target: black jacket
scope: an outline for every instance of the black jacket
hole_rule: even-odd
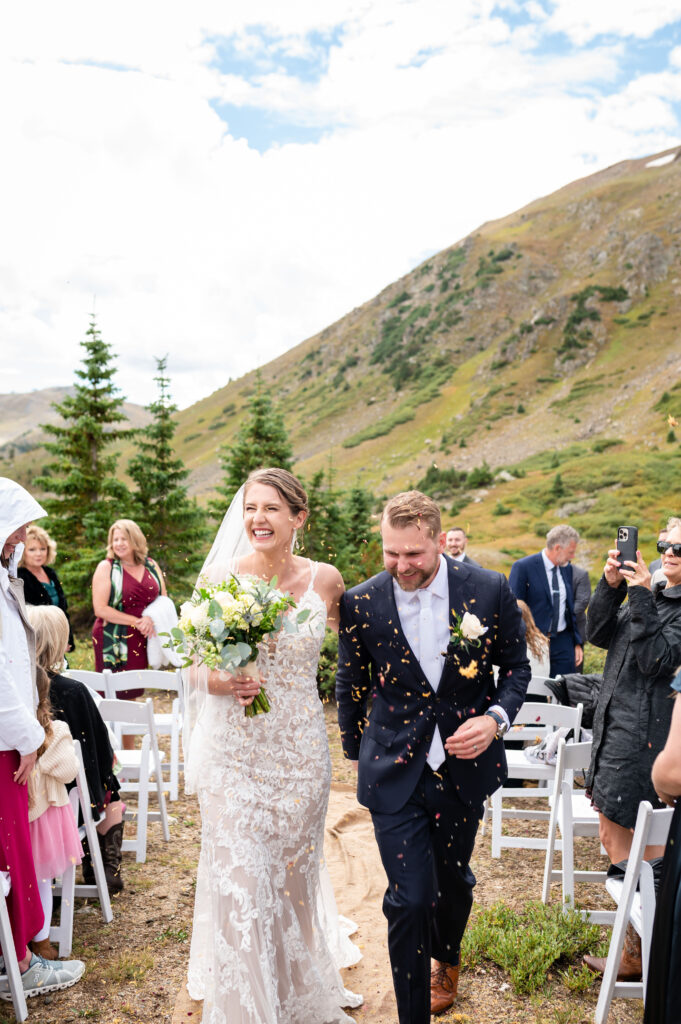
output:
[[[625,828],[634,828],[640,800],[649,800],[655,808],[661,806],[651,782],[652,764],[667,740],[673,707],[670,685],[681,662],[681,585],[667,588],[656,587],[654,593],[641,586],[612,588],[602,576],[591,600],[587,622],[588,638],[591,643],[608,650],[601,686],[594,715],[592,759],[587,779],[596,807],[608,818]]]
[[[482,714],[495,703],[503,707],[512,723],[524,699],[531,674],[526,652],[525,630],[517,603],[503,575],[446,558],[451,615],[471,611],[489,628],[479,647],[457,648],[447,656],[437,693],[430,686],[400,627],[391,574],[385,571],[342,595],[336,692],[343,750],[347,758],[358,759],[358,801],[372,810],[394,813],[405,804],[419,781],[437,724],[443,741],[473,714]],[[503,739],[495,739],[479,758],[469,761],[446,755],[445,765],[463,803],[480,810],[486,798],[502,784],[507,773]],[[494,681],[492,665],[499,665],[498,682]],[[372,706],[367,718],[367,702],[371,695]]]
[[[50,699],[54,718],[66,722],[73,738],[80,742],[88,788],[92,805],[99,810],[103,809],[107,790],[116,795],[121,787],[113,773],[114,755],[106,726],[100,715],[95,701],[86,685],[79,681],[60,675],[52,675],[50,683]]]
[[[27,567],[19,567],[18,576],[24,581],[24,597],[26,605],[48,605],[52,603],[49,594],[45,587]],[[51,566],[45,566],[45,571],[56,588],[58,600],[58,606],[69,619],[66,600],[61,584],[55,571]],[[75,646],[71,625],[69,620],[69,650],[73,650]]]

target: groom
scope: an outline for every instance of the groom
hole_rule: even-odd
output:
[[[507,778],[503,736],[522,704],[530,677],[522,619],[515,600],[503,575],[452,560],[446,554],[438,504],[417,490],[392,497],[382,513],[381,530],[385,571],[347,592],[342,599],[336,695],[345,758],[358,763],[358,801],[371,810],[376,839],[389,883],[382,905],[388,924],[388,942],[400,1024],[427,1024],[431,1013],[444,1012],[456,999],[460,945],[470,911],[475,880],[469,866],[484,801]],[[498,685],[494,681],[492,665],[499,665]]]

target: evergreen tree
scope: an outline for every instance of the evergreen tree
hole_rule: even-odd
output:
[[[357,483],[343,495],[343,507],[347,540],[344,561],[341,570],[347,589],[372,576],[383,568],[381,540],[372,516],[376,500],[372,493]]]
[[[123,399],[113,381],[115,372],[110,345],[103,342],[93,315],[85,338],[81,343],[84,350],[83,368],[76,370],[75,394],[53,405],[64,421],[60,424],[45,424],[42,428],[55,439],[44,445],[53,458],[35,483],[52,494],[43,501],[50,517],[48,525],[59,545],[60,564],[59,573],[73,611],[82,613],[90,609],[90,587],[92,572],[104,553],[109,526],[114,521],[129,514],[130,496],[127,487],[116,477],[117,455],[111,451],[112,445],[127,432],[117,426],[127,419],[122,411]]]
[[[178,407],[170,400],[169,379],[166,375],[167,357],[156,358],[158,397],[146,407],[152,415],[152,421],[136,433],[137,452],[128,464],[128,472],[138,488],[133,496],[134,517],[147,537],[151,552],[169,578],[171,587],[179,596],[190,589],[205,557],[204,549],[207,538],[205,513],[187,493],[186,481],[188,472],[180,458],[176,458],[172,444],[176,429],[174,417]]]
[[[251,399],[248,418],[241,426],[233,442],[222,447],[220,451],[220,459],[224,472],[223,484],[216,489],[223,499],[212,503],[211,510],[215,516],[222,516],[240,486],[254,469],[271,466],[291,470],[293,452],[281,414],[275,409],[271,397],[264,388],[260,372],[256,376],[255,392]]]
[[[306,486],[309,514],[300,540],[302,553],[314,561],[330,562],[338,567],[341,572],[347,541],[347,527],[339,495],[334,489],[332,471],[319,470]]]

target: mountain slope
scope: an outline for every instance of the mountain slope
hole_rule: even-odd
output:
[[[467,469],[485,459],[495,467],[546,449],[612,432],[624,439],[651,444],[665,439],[665,418],[652,407],[667,386],[680,350],[681,162],[676,158],[655,167],[649,159],[624,162],[570,185],[501,220],[489,223],[459,244],[435,256],[341,320],[264,367],[261,374],[279,400],[292,436],[299,470],[308,474],[332,457],[336,469],[345,477],[364,479],[379,490],[395,488],[421,476],[433,459]],[[216,479],[216,449],[235,432],[255,379],[251,373],[179,414],[178,449],[191,467],[196,491],[207,492]]]
[[[681,452],[668,417],[681,419],[681,150],[621,163],[575,182],[509,216],[483,225],[466,239],[436,255],[331,326],[263,367],[261,376],[283,412],[296,455],[296,470],[307,477],[331,461],[341,487],[360,481],[379,495],[397,491],[424,478],[449,511],[473,529],[472,550],[490,567],[507,568],[514,557],[538,547],[538,536],[559,519],[570,518],[588,537],[580,549],[582,562],[596,569],[619,521],[640,523],[645,555],[664,516],[681,510]],[[219,478],[218,449],[234,435],[248,407],[256,376],[252,372],[178,414],[177,450],[191,471],[191,490],[203,499],[210,497]],[[501,475],[480,474],[474,484],[457,478],[486,463]]]

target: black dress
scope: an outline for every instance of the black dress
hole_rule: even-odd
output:
[[[45,585],[26,567],[22,566],[18,570],[18,576],[24,581],[24,596],[26,605],[47,605],[54,604],[62,610],[69,621],[69,650],[75,649],[75,643],[68,614],[67,604],[63,589],[55,571],[50,565],[43,568],[50,579],[56,593],[56,601],[54,601]]]
[[[54,718],[66,722],[74,739],[80,742],[85,771],[91,803],[97,811],[101,811],[107,802],[120,799],[118,795],[120,786],[113,772],[114,755],[106,727],[88,687],[79,681],[59,675],[50,675],[50,700]]]
[[[644,1024],[681,1024],[681,801],[678,801],[673,816],[664,857],[660,890],[657,897],[651,949],[644,1020]]]

